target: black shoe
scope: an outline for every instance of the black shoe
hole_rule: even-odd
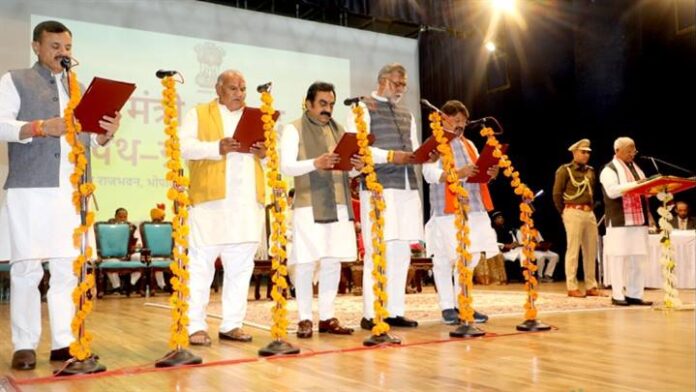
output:
[[[360,325],[362,329],[367,330],[372,330],[372,329],[374,326],[375,325],[373,319],[368,319],[364,317],[361,320]]]
[[[69,347],[63,347],[63,348],[51,350],[50,357],[50,361],[66,361],[72,358],[69,351]]]
[[[553,282],[553,278],[549,276],[543,276],[540,280],[540,282],[545,283],[551,283]]]
[[[474,319],[475,323],[485,323],[488,321],[489,317],[486,315],[482,313],[475,311],[474,312]]]
[[[459,314],[457,310],[453,308],[448,308],[450,309],[444,309],[442,312],[442,317],[445,324],[450,325],[456,325],[460,324]]]
[[[389,317],[384,319],[385,322],[391,326],[397,327],[414,328],[418,326],[418,322],[404,317],[405,316],[397,316],[395,317]]]
[[[654,303],[651,301],[646,301],[642,299],[638,298],[625,297],[625,301],[626,301],[628,305],[650,306]]]
[[[629,306],[629,303],[625,300],[619,300],[613,298],[611,299],[611,303],[612,305],[621,306]]]
[[[18,370],[31,370],[35,368],[36,364],[36,354],[34,350],[28,349],[20,350],[13,353],[11,364],[11,368]]]

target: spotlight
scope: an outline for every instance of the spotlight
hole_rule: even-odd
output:
[[[515,8],[515,0],[491,0],[491,4],[494,10],[499,11],[510,13],[514,12]]]
[[[484,46],[487,51],[492,53],[493,52],[496,50],[496,45],[491,41],[487,41]]]

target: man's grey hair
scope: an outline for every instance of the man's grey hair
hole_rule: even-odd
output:
[[[634,140],[629,137],[620,137],[615,140],[614,145],[614,151],[618,151],[620,149],[629,145],[635,145],[635,144]]]
[[[228,69],[219,74],[219,75],[216,82],[216,88],[221,85],[224,79],[229,76],[229,77],[236,76],[244,80],[244,76],[240,71],[232,69]]]
[[[406,77],[406,70],[404,66],[398,63],[393,63],[385,65],[379,71],[377,80],[379,83],[382,79],[386,78],[394,72],[399,72],[402,76]]]

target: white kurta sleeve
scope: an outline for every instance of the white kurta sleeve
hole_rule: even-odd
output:
[[[621,197],[626,190],[631,188],[634,184],[634,182],[630,182],[625,184],[620,184],[619,181],[618,174],[613,170],[607,167],[605,167],[600,174],[600,181],[606,193],[609,198],[614,199]]]
[[[428,163],[424,163],[422,166],[423,175],[426,182],[430,184],[435,184],[440,183],[440,179],[444,171],[442,168],[441,160],[437,160],[439,161]]]
[[[301,160],[297,160],[299,149],[299,134],[294,125],[288,123],[284,128],[282,133],[280,151],[280,167],[282,175],[297,177],[309,173],[316,170],[313,159]]]
[[[189,110],[185,116],[180,127],[181,149],[183,159],[188,160],[219,160],[223,158],[220,154],[219,145],[219,141],[206,142],[198,140],[198,122],[196,108]]]
[[[0,79],[0,141],[12,142],[29,143],[33,138],[28,138],[23,140],[19,140],[21,127],[28,122],[16,120],[20,108],[21,100],[18,92],[12,80],[10,73],[5,73]]]

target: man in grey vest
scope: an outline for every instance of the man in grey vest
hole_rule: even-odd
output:
[[[313,291],[312,282],[316,264],[319,264],[319,332],[342,335],[353,334],[353,329],[342,326],[334,314],[334,301],[336,297],[341,274],[341,262],[355,261],[357,257],[353,211],[351,202],[348,173],[344,171],[331,171],[335,164],[339,162],[339,155],[332,152],[344,133],[344,128],[331,118],[336,98],[333,84],[315,81],[308,89],[305,102],[306,110],[301,118],[284,127],[281,144],[281,169],[284,175],[295,177],[295,196],[293,204],[292,225],[293,244],[287,263],[295,266],[294,280],[299,316],[299,321],[297,334],[299,338],[310,338],[312,334],[312,305]],[[355,156],[351,160],[355,169],[361,169],[363,165],[359,157]]]
[[[390,325],[400,327],[417,327],[417,322],[404,317],[405,307],[405,288],[411,256],[409,243],[423,240],[423,229],[422,206],[414,168],[409,164],[413,151],[419,147],[416,123],[413,115],[399,103],[407,88],[407,77],[405,68],[399,64],[394,63],[386,65],[379,71],[377,89],[365,103],[361,103],[366,110],[365,121],[368,126],[368,132],[375,136],[375,141],[371,148],[378,180],[384,188],[383,195],[385,204],[384,217],[384,239],[386,246],[387,310],[390,316],[384,320]],[[371,211],[369,199],[370,193],[363,184],[360,193],[361,221],[365,228],[362,232],[365,249],[364,264],[365,271],[372,271],[372,256],[373,252],[369,216]],[[374,307],[373,278],[371,273],[365,272],[363,276],[363,317],[361,327],[369,330],[373,327]],[[351,111],[347,123],[348,130],[355,133],[357,128]]]
[[[8,227],[0,228],[2,241],[9,237],[11,270],[11,315],[13,352],[12,367],[19,370],[32,370],[36,363],[36,350],[41,336],[41,301],[38,286],[44,274],[42,263],[47,260],[51,277],[47,297],[52,339],[51,360],[64,361],[70,358],[68,346],[74,340],[70,325],[74,310],[71,293],[78,281],[72,270],[72,262],[79,252],[73,247],[72,234],[81,221],[71,201],[73,188],[69,179],[74,167],[68,158],[70,147],[63,135],[66,131],[65,120],[61,117],[69,101],[69,93],[61,60],[71,58],[72,34],[62,23],[47,20],[37,25],[33,32],[32,48],[38,59],[32,68],[10,71],[0,78],[0,141],[8,142],[9,173],[4,187],[7,191],[5,200],[0,208],[1,221],[7,219]],[[79,134],[79,140],[85,147],[89,158],[90,146],[105,145],[119,128],[120,115],[115,112],[114,117],[104,116],[99,125],[107,132],[99,135]]]
[[[600,180],[604,196],[606,223],[606,233],[604,245],[610,273],[612,292],[611,304],[620,306],[637,305],[651,305],[652,302],[643,300],[644,286],[643,267],[647,260],[648,244],[648,223],[654,226],[654,221],[648,209],[647,201],[644,196],[625,194],[638,182],[646,177],[633,159],[637,153],[634,141],[627,137],[618,137],[614,143],[615,157],[604,168],[600,174]],[[624,283],[624,276],[628,279]],[[624,284],[626,289],[624,295]]]

